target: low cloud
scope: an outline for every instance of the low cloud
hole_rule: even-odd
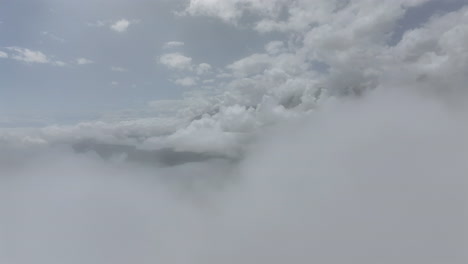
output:
[[[329,102],[327,106],[311,115],[263,129],[240,159],[226,159],[204,153],[196,156],[176,149],[172,160],[170,153],[137,151],[125,146],[94,146],[76,149],[66,145],[50,145],[43,141],[24,138],[15,145],[13,140],[3,141],[1,174],[10,176],[1,178],[1,218],[4,247],[0,257],[14,263],[63,263],[73,252],[76,262],[100,263],[104,260],[116,263],[176,262],[209,263],[283,263],[291,260],[324,263],[373,263],[382,259],[404,264],[425,263],[435,264],[448,260],[455,264],[466,263],[466,251],[463,245],[466,235],[466,175],[468,168],[462,157],[468,155],[466,112],[419,94],[381,91],[357,100]],[[217,138],[211,129],[181,133],[172,139],[186,145],[191,134],[204,147],[231,148],[226,138]],[[232,122],[240,117],[232,111]],[[170,163],[158,163],[159,158]]]

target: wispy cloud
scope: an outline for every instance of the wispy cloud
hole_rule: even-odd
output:
[[[64,43],[66,40],[64,38],[60,37],[53,33],[46,31],[44,31],[40,33],[43,34],[41,35],[48,37],[53,40],[54,40],[58,42]]]
[[[115,32],[122,33],[123,33],[127,32],[130,26],[133,25],[137,24],[141,22],[141,20],[137,19],[130,20],[128,19],[123,18],[119,20],[99,20],[95,22],[90,22],[86,24],[91,27],[95,27],[99,28],[106,27]]]
[[[95,62],[89,59],[85,58],[81,57],[83,58],[80,58],[76,59],[76,64],[81,65],[93,64]]]
[[[127,72],[128,70],[128,69],[121,67],[116,66],[112,66],[111,69],[111,71],[118,72]]]
[[[163,46],[165,49],[176,48],[184,46],[185,44],[184,42],[176,41],[172,41],[165,43],[165,45]]]
[[[42,52],[40,51],[36,51],[25,48],[17,47],[8,47],[9,48],[6,48],[12,52],[11,57],[12,59],[28,63],[37,63],[41,64],[52,63],[51,59]]]

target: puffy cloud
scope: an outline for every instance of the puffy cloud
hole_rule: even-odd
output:
[[[196,73],[199,75],[207,74],[207,73],[211,72],[212,68],[213,67],[209,64],[205,63],[203,63],[199,64],[196,68]]]
[[[172,69],[183,70],[191,70],[192,68],[192,58],[185,56],[180,53],[176,52],[177,53],[170,53],[162,55],[159,59],[159,62],[164,65]]]
[[[132,23],[128,20],[126,19],[122,19],[117,21],[111,25],[110,24],[110,28],[114,31],[121,33],[126,32],[128,28],[131,24]]]

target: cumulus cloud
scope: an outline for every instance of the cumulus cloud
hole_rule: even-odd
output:
[[[110,24],[110,28],[114,31],[121,33],[126,32],[128,28],[131,24],[130,20],[122,19],[117,21],[111,25]]]
[[[196,73],[199,75],[201,75],[211,72],[212,68],[213,67],[209,64],[207,63],[203,63],[199,64],[196,68]]]
[[[159,62],[164,65],[168,67],[168,68],[180,70],[188,70],[192,69],[192,58],[183,55],[183,54],[177,52],[175,53],[168,53],[163,55],[159,58]]]

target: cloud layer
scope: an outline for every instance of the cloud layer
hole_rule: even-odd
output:
[[[151,101],[144,110],[147,118],[124,117],[33,129],[3,129],[0,135],[0,261],[19,264],[92,263],[318,263],[461,264],[467,261],[467,208],[468,142],[466,72],[468,65],[468,6],[446,13],[436,12],[414,27],[397,33],[407,15],[417,13],[432,1],[340,1],[275,0],[269,1],[239,0],[191,0],[180,15],[192,20],[199,16],[208,16],[238,28],[279,35],[277,39],[265,44],[264,50],[255,52],[223,66],[201,62],[187,51],[168,50],[189,46],[181,42],[167,42],[155,61],[170,72],[169,79],[189,90],[183,99]],[[43,53],[21,48],[6,48],[3,56],[31,63],[49,63],[53,61]],[[125,32],[131,23],[112,22],[109,27],[118,32]],[[124,72],[124,68],[113,66],[111,71]]]

